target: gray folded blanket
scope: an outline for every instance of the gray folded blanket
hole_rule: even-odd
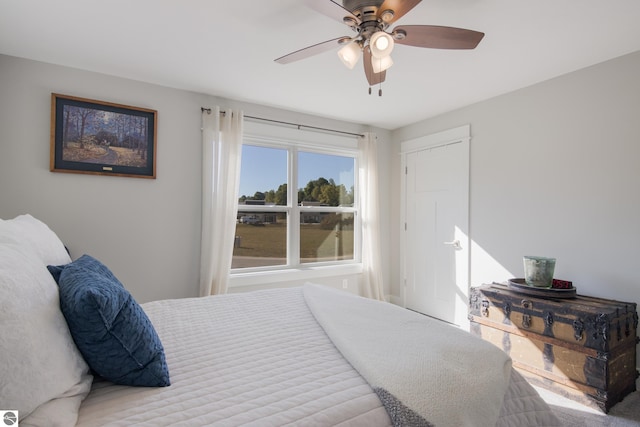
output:
[[[319,323],[342,354],[373,388],[381,399],[396,426],[496,426],[511,373],[511,359],[496,347],[458,328],[391,304],[361,297],[318,285],[306,284],[304,289],[305,300]]]

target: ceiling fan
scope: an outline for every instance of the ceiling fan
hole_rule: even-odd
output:
[[[354,37],[345,36],[332,39],[295,51],[276,59],[276,63],[285,64],[304,59],[340,46],[338,55],[344,64],[351,69],[355,66],[361,56],[363,56],[365,74],[369,84],[369,94],[372,86],[382,83],[386,77],[386,71],[393,63],[390,55],[395,43],[418,47],[442,49],[474,49],[484,37],[484,33],[471,30],[452,27],[429,25],[411,25],[397,26],[388,32],[389,26],[413,9],[422,0],[343,0],[341,5],[339,1],[329,0],[302,0],[311,8],[325,15],[344,23],[357,33]],[[379,89],[379,95],[383,94]]]

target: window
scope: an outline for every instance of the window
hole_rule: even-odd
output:
[[[233,272],[279,270],[304,266],[322,266],[359,262],[359,238],[356,191],[357,151],[353,148],[321,148],[280,141],[245,141],[242,151],[238,208],[232,266]]]

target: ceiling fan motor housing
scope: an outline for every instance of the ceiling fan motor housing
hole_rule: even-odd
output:
[[[379,0],[343,0],[344,8],[348,10],[362,22],[358,25],[360,34],[367,38],[377,31],[381,31],[387,28],[388,24],[393,18],[393,11],[385,11],[379,16],[379,9],[383,1]],[[387,19],[379,19],[384,15]]]
[[[379,8],[382,4],[384,0],[343,0],[342,4],[344,8],[354,13],[354,15],[358,16],[354,11],[360,11],[368,7],[372,7]]]

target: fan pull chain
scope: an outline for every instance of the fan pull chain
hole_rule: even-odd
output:
[[[383,96],[382,95],[382,92],[381,83],[380,81],[378,93],[379,97]],[[372,87],[370,86],[368,90],[369,95],[371,95],[372,91]]]

